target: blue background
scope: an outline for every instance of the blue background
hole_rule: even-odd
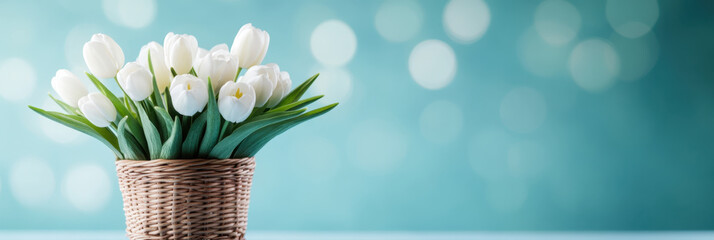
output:
[[[377,1],[157,1],[153,20],[138,28],[113,20],[103,9],[113,1],[27,1],[0,1],[0,65],[18,59],[30,65],[35,85],[28,88],[24,79],[9,79],[3,71],[1,89],[25,89],[26,95],[16,99],[0,98],[0,229],[124,229],[124,220],[111,152],[89,138],[59,133],[45,133],[61,127],[42,120],[25,105],[47,106],[46,93],[51,91],[50,80],[59,67],[82,72],[81,47],[95,31],[111,35],[123,48],[128,62],[135,59],[141,46],[150,41],[162,42],[166,32],[194,34],[203,48],[231,42],[240,26],[249,22],[271,33],[270,48],[264,63],[275,62],[291,74],[295,86],[317,71],[338,72],[317,81],[332,81],[319,89],[329,97],[331,89],[347,89],[337,110],[298,127],[275,139],[257,155],[258,165],[252,192],[249,226],[251,230],[615,230],[714,229],[714,92],[712,60],[714,53],[713,4],[708,1],[659,1],[659,15],[652,30],[632,44],[648,49],[649,56],[616,44],[621,39],[606,18],[606,1],[571,1],[583,21],[574,39],[556,49],[566,53],[549,59],[548,51],[536,52],[535,62],[524,58],[524,42],[537,41],[531,33],[538,1],[486,1],[491,15],[490,24],[482,38],[467,43],[449,36],[442,20],[447,1],[417,1],[422,24],[405,41],[389,42],[377,30],[374,17],[384,3]],[[594,92],[578,86],[571,75],[568,60],[574,47],[590,38],[613,45],[621,67],[610,86]],[[440,40],[452,49],[456,60],[454,79],[443,88],[432,90],[417,85],[409,71],[410,54],[417,44],[429,39]],[[322,21],[337,19],[351,27],[358,43],[353,58],[344,66],[327,66],[314,58],[310,44],[312,32]],[[96,166],[106,181],[93,191],[109,194],[92,201],[93,192],[81,192],[94,207],[88,208],[72,200],[77,188],[68,187],[68,175],[78,166]],[[13,175],[19,163],[30,159],[33,164],[45,164],[52,174],[18,174]],[[636,80],[621,79],[630,71],[628,58],[652,64]],[[527,69],[526,64],[551,66],[554,73],[544,77]],[[16,195],[39,196],[28,203]],[[19,187],[37,184],[44,192]]]

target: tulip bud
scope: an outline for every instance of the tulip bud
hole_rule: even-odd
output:
[[[272,63],[265,65],[257,65],[249,68],[245,75],[240,77],[238,81],[247,83],[253,87],[256,93],[256,107],[261,107],[265,106],[268,100],[271,96],[277,84],[278,79],[280,75],[280,71],[278,65]]]
[[[98,127],[107,127],[116,119],[117,113],[115,108],[110,100],[105,96],[98,92],[94,92],[87,95],[79,99],[78,104],[80,110],[85,117],[93,124]]]
[[[200,54],[198,60],[197,58],[194,67],[199,78],[206,80],[210,77],[214,91],[216,94],[224,83],[234,80],[238,69],[238,60],[230,54],[225,44],[221,44],[212,49],[204,55]]]
[[[251,113],[255,105],[256,96],[253,88],[246,83],[229,81],[224,84],[220,90],[218,101],[218,108],[223,118],[230,122],[237,123],[244,121]]]
[[[159,91],[163,93],[164,89],[169,86],[172,76],[170,71],[165,62],[164,52],[163,48],[159,43],[155,42],[151,42],[142,47],[136,62],[149,69],[148,58],[150,51],[151,60],[154,73]]]
[[[289,94],[292,83],[288,72],[282,71],[284,72],[280,72],[280,75],[278,79],[277,84],[272,93],[271,96],[265,105],[271,108],[275,107],[283,98]]]
[[[64,102],[73,107],[78,107],[78,100],[84,96],[86,96],[88,92],[85,86],[81,82],[79,78],[69,71],[65,69],[61,69],[56,72],[56,74],[51,80],[51,84],[53,88],[58,94]]]
[[[145,99],[150,96],[153,91],[153,82],[151,73],[149,69],[135,62],[130,62],[118,72],[117,77],[119,84],[126,93],[132,100],[137,101],[141,101]]]
[[[124,55],[118,44],[110,37],[104,34],[94,34],[89,42],[85,43],[83,47],[83,56],[88,67],[91,73],[100,78],[113,78],[124,63]]]
[[[170,68],[174,68],[177,74],[185,74],[189,72],[193,64],[193,59],[196,55],[198,47],[197,41],[195,37],[191,35],[181,34],[175,34],[171,32],[166,35],[164,42],[165,63]]]
[[[254,27],[249,23],[242,26],[235,37],[231,49],[231,53],[237,58],[241,68],[247,69],[255,65],[259,65],[264,58],[268,48],[270,39],[269,34],[265,31]]]
[[[185,116],[192,116],[196,113],[202,111],[208,101],[208,91],[206,82],[190,74],[185,74],[181,75],[177,75],[173,80],[170,89],[170,93],[175,110]]]

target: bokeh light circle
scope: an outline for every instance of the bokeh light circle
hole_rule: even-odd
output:
[[[36,75],[34,68],[29,62],[19,58],[11,58],[0,62],[0,86],[0,96],[9,101],[18,101],[23,100],[31,96],[35,87]]]
[[[471,43],[481,38],[485,33],[490,25],[491,17],[488,5],[482,0],[451,0],[446,6],[443,15],[443,21],[446,32],[455,41],[463,43]]]
[[[440,89],[448,85],[453,79],[456,73],[457,63],[454,51],[449,45],[439,40],[426,40],[414,47],[409,57],[409,71],[413,79],[421,86],[427,89],[433,90]]]
[[[649,73],[654,67],[657,62],[659,55],[659,44],[655,35],[651,32],[641,37],[634,39],[624,37],[618,34],[614,34],[609,38],[620,59],[621,67],[620,66],[619,79],[627,81],[632,81],[640,79]]]
[[[62,185],[62,194],[74,207],[84,212],[95,212],[100,210],[105,206],[109,199],[112,185],[109,177],[105,170],[98,166],[94,165],[79,165],[71,168],[64,177]]]
[[[356,166],[365,171],[382,174],[388,173],[394,170],[404,161],[408,151],[408,138],[399,127],[399,125],[380,119],[370,119],[356,125],[350,133],[347,140],[348,144],[348,152]]]
[[[652,28],[659,18],[659,6],[657,0],[607,0],[606,5],[606,16],[607,20],[614,30],[623,36],[630,38],[637,38],[642,36],[651,31]]]
[[[597,92],[602,91],[610,87],[614,82],[618,75],[620,67],[620,61],[617,53],[609,43],[599,39],[591,39],[579,43],[573,50],[569,59],[569,68],[571,76],[578,86],[590,92]]]
[[[104,13],[111,22],[123,26],[136,29],[145,27],[152,23],[155,17],[157,11],[156,0],[103,0],[102,3]]]
[[[546,42],[555,45],[561,45],[569,42],[575,38],[581,26],[581,17],[577,9],[569,2],[561,0],[546,0],[539,4],[536,10],[534,18],[534,25],[537,32]]]
[[[546,118],[547,112],[547,105],[542,94],[534,89],[526,87],[518,87],[508,92],[502,99],[500,107],[500,115],[502,123],[509,129],[515,132],[522,133],[532,132],[541,126]]]
[[[463,128],[464,120],[462,109],[454,103],[447,101],[441,100],[430,103],[422,111],[419,120],[421,134],[426,139],[432,142],[439,143],[447,143],[452,141],[457,137]]]
[[[320,75],[318,80],[314,82],[311,88],[315,94],[325,95],[320,101],[327,104],[338,102],[344,103],[352,96],[353,88],[352,76],[345,68],[324,68],[317,71]]]
[[[10,188],[15,199],[22,205],[26,207],[38,207],[48,202],[51,198],[55,189],[55,179],[53,169],[44,161],[33,158],[23,158],[13,164],[10,170]]]
[[[321,63],[330,66],[342,66],[348,63],[353,57],[356,51],[357,45],[357,39],[355,34],[351,27],[342,21],[333,19],[321,23],[312,32],[310,44],[313,56]]]
[[[414,37],[420,31],[423,21],[423,11],[419,3],[414,0],[390,0],[383,3],[379,8],[375,17],[375,26],[379,34],[387,40],[394,42],[404,42]]]

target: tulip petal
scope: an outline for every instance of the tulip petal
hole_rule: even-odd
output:
[[[83,56],[88,67],[90,71],[95,75],[101,78],[110,78],[114,77],[119,69],[115,60],[111,55],[110,51],[106,47],[106,45],[100,42],[92,41],[85,43],[83,49]]]
[[[73,107],[78,107],[78,100],[82,97],[88,94],[88,92],[86,88],[77,77],[66,69],[59,69],[56,74],[51,80],[51,84],[53,88],[59,95],[65,103]]]

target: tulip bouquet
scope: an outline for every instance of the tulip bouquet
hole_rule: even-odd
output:
[[[32,110],[50,119],[96,138],[110,148],[118,159],[135,160],[174,159],[221,159],[251,157],[275,136],[300,123],[330,111],[337,103],[308,111],[305,107],[319,99],[323,95],[300,99],[319,75],[314,75],[290,91],[292,82],[289,74],[273,63],[261,65],[269,44],[269,34],[246,23],[238,32],[230,49],[224,43],[207,50],[198,47],[197,39],[191,35],[168,33],[162,45],[156,42],[152,42],[142,47],[137,60],[125,64],[123,51],[112,38],[103,34],[96,34],[83,46],[83,56],[90,72],[86,74],[98,91],[89,93],[77,77],[67,70],[59,70],[50,82],[60,98],[49,95],[66,113],[48,111],[31,106]],[[122,91],[119,97],[110,91],[100,79],[112,79],[118,84]]]

